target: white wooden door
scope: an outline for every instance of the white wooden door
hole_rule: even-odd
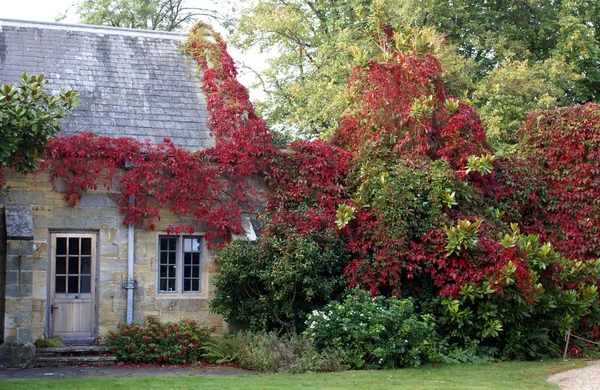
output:
[[[54,233],[51,237],[51,252],[52,256],[51,269],[50,302],[51,312],[50,316],[51,332],[53,336],[61,336],[65,342],[82,342],[93,341],[95,334],[96,312],[95,287],[96,251],[96,234],[70,234]]]

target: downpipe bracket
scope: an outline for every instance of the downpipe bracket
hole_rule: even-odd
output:
[[[122,288],[125,289],[130,290],[128,289],[133,289],[137,288],[137,280],[130,280],[122,282]]]

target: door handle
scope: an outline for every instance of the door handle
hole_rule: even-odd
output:
[[[51,314],[53,314],[54,310],[59,308],[58,307],[58,306],[54,304],[50,306]]]

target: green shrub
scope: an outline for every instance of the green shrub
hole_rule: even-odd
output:
[[[597,284],[600,279],[600,260],[574,261],[561,256],[549,243],[542,244],[538,236],[522,234],[518,226],[513,224],[510,232],[497,242],[491,239],[479,239],[479,245],[487,250],[486,267],[498,266],[498,270],[480,282],[469,282],[462,285],[455,296],[449,296],[442,299],[437,331],[466,346],[470,340],[479,340],[482,346],[495,348],[502,359],[537,359],[549,356],[559,356],[567,330],[583,333],[586,328],[592,328],[599,323],[600,309]],[[469,258],[473,263],[479,247],[462,249],[460,254],[461,258]],[[453,255],[447,258],[453,260]]]
[[[56,337],[48,338],[40,338],[36,340],[35,340],[34,344],[39,348],[57,348],[64,347],[64,343],[60,340],[62,340],[62,336],[54,336]]]
[[[332,372],[347,369],[337,354],[326,352],[319,352],[311,341],[300,336],[288,337],[279,337],[273,333],[260,332],[256,333],[248,332],[240,332],[213,339],[206,344],[205,359],[209,362],[218,364],[226,362],[236,363],[247,369],[263,372],[283,372],[300,373],[309,371],[316,372]]]
[[[235,240],[218,253],[217,260],[219,272],[214,279],[216,289],[214,298],[211,302],[211,309],[220,314],[229,322],[247,323],[253,331],[267,330],[286,331],[290,334],[303,329],[308,313],[323,306],[330,300],[341,296],[346,285],[343,269],[348,259],[343,248],[343,242],[332,230],[318,232],[314,231],[305,236],[289,232],[279,237],[262,237],[257,244],[242,240]]]
[[[210,339],[210,329],[199,326],[195,321],[183,320],[177,323],[162,323],[153,317],[147,317],[145,326],[135,323],[129,325],[119,324],[116,331],[110,332],[106,340],[107,347],[120,362],[175,364],[193,363],[201,359],[204,344]]]
[[[432,317],[425,315],[421,316],[416,314],[412,301],[393,298],[385,298],[381,296],[371,298],[368,293],[360,290],[354,290],[341,302],[331,302],[320,311],[313,311],[307,322],[308,327],[304,334],[321,349],[340,351],[342,359],[345,363],[356,369],[375,368],[415,367],[425,362],[439,359],[439,346]]]

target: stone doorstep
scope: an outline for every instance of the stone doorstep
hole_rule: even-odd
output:
[[[48,356],[50,355],[55,356],[90,355],[96,355],[108,353],[108,348],[105,346],[64,346],[66,347],[44,348],[36,348],[36,356]]]
[[[75,366],[84,365],[88,366],[105,365],[114,365],[116,358],[109,355],[107,346],[64,346],[66,347],[46,348],[36,348],[36,354],[35,358],[36,366],[40,367],[57,366]]]
[[[112,365],[116,362],[116,358],[111,356],[53,356],[51,357],[36,357],[36,366],[40,367],[47,366],[71,366],[84,365],[88,366],[101,365]]]

